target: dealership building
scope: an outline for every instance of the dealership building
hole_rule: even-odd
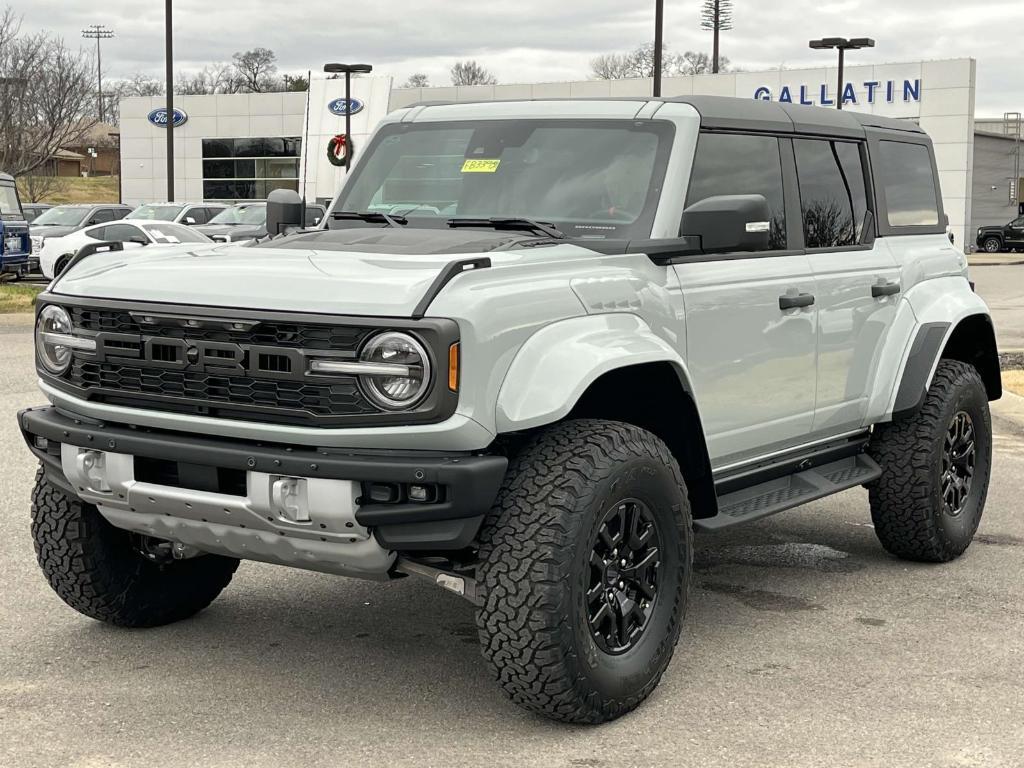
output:
[[[976,62],[972,59],[945,60],[846,67],[843,93],[837,93],[838,72],[833,68],[779,70],[665,78],[662,91],[666,96],[714,95],[797,103],[833,108],[841,97],[844,108],[915,121],[928,132],[934,143],[945,207],[956,242],[973,245],[972,229],[983,224],[1002,224],[1017,214],[1021,186],[1014,178],[1020,146],[1020,120],[975,121]],[[307,93],[243,94],[177,97],[175,101],[175,191],[181,201],[264,199],[273,188],[296,189],[308,199],[330,200],[345,172],[328,160],[328,141],[344,130],[344,80],[314,78]],[[649,96],[652,86],[650,79],[395,89],[387,77],[366,77],[353,80],[352,130],[357,159],[376,123],[391,110],[426,101],[478,101],[529,99]],[[166,112],[162,98],[136,97],[121,101],[121,131],[122,195],[128,203],[161,201],[166,197]]]

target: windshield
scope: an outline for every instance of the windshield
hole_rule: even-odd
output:
[[[211,224],[238,224],[260,226],[266,224],[266,205],[250,205],[248,206],[237,206],[226,209],[218,214],[207,223]]]
[[[20,219],[23,216],[15,186],[0,186],[0,215],[7,217],[16,217]]]
[[[154,223],[143,225],[157,243],[212,243],[211,239],[190,227],[171,223]]]
[[[401,124],[383,127],[356,169],[354,178],[335,204],[334,211],[372,211],[407,216],[410,226],[444,226],[450,218],[528,218],[553,224],[571,237],[625,238],[649,235],[674,129],[668,122],[608,120],[504,120],[467,123]],[[352,226],[351,221],[338,221],[331,226]]]
[[[126,218],[148,220],[173,221],[182,209],[182,206],[174,205],[143,205],[130,212]]]
[[[85,217],[89,209],[78,208],[62,207],[58,206],[50,209],[44,212],[33,222],[33,226],[47,225],[64,226],[79,226]]]

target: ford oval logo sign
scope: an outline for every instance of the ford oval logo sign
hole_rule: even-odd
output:
[[[168,120],[166,108],[158,108],[150,112],[148,116],[148,121],[155,126],[160,127],[167,127]],[[173,123],[174,127],[178,127],[184,124],[188,119],[187,113],[180,109],[176,108],[173,111]]]
[[[353,98],[348,100],[348,109],[346,109],[346,98],[338,98],[328,103],[328,108],[331,113],[338,116],[354,115],[362,111],[365,105],[361,100]]]

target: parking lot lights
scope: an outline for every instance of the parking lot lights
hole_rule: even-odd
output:
[[[864,37],[856,38],[828,37],[809,41],[809,48],[816,50],[838,49],[838,87],[836,99],[836,107],[842,110],[844,86],[844,67],[845,51],[866,48],[872,48],[876,45],[873,39]]]

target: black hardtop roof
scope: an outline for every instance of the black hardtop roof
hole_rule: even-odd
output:
[[[785,133],[816,134],[833,136],[864,137],[866,128],[873,128],[923,134],[921,128],[914,122],[839,109],[718,96],[690,96],[659,99],[666,102],[690,104],[700,113],[702,127],[729,129],[751,129]]]
[[[866,129],[870,128],[925,135],[924,131],[912,120],[904,120],[833,108],[800,105],[734,97],[696,95],[675,97],[590,97],[582,99],[557,98],[521,99],[504,99],[495,101],[510,103],[520,101],[609,101],[681,103],[691,105],[701,116],[701,126],[707,128],[765,131],[779,133],[810,134],[864,139]],[[434,101],[422,101],[407,108],[460,105],[474,102]],[[481,100],[480,104],[495,103]]]

